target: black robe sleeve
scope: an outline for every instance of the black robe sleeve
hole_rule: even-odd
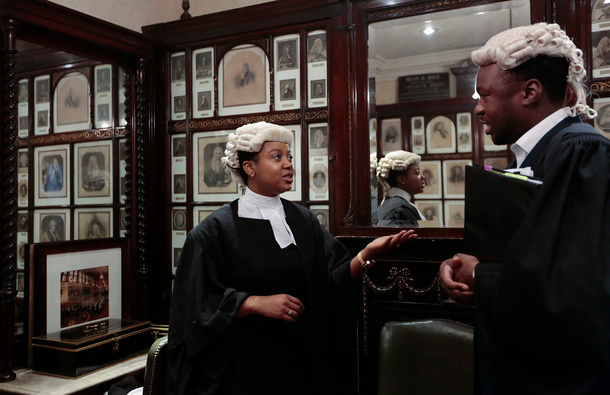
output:
[[[492,393],[522,393],[524,388],[529,393],[595,393],[608,392],[610,384],[610,142],[598,134],[567,134],[549,147],[539,170],[544,174],[544,182],[530,210],[516,233],[509,242],[503,264],[483,262],[477,266],[475,283],[479,340],[484,348],[484,368],[489,376]]]

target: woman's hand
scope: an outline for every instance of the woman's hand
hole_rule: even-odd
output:
[[[396,234],[377,238],[367,245],[363,251],[362,249],[362,259],[367,260],[373,259],[378,255],[394,249],[398,248],[417,236],[412,229],[407,231],[403,230]]]
[[[270,318],[279,319],[290,322],[296,322],[299,318],[305,308],[301,301],[297,298],[287,294],[276,294],[267,296],[253,295],[248,297],[244,302],[238,311],[237,316],[241,317],[254,314],[265,316]]]

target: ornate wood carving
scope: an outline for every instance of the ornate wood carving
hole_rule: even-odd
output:
[[[438,11],[445,8],[456,8],[468,5],[472,5],[472,0],[442,0],[438,1],[414,2],[416,4],[407,4],[396,7],[390,7],[371,12],[367,15],[369,21],[407,16],[410,16],[423,13],[430,12],[431,10]]]
[[[601,81],[599,82],[595,82],[591,84],[590,89],[592,93],[601,94],[606,94],[610,93],[610,82],[605,81]]]
[[[135,211],[137,216],[136,225],[137,232],[136,247],[137,276],[139,281],[148,277],[149,271],[149,218],[147,198],[148,186],[148,126],[149,122],[148,103],[148,92],[146,82],[147,76],[148,60],[144,59],[140,59],[137,70],[135,107],[136,111],[135,124],[135,176],[136,180],[135,197]]]
[[[3,131],[2,192],[2,217],[3,221],[2,232],[2,261],[1,265],[2,273],[0,288],[0,308],[2,327],[0,334],[0,382],[4,382],[14,380],[16,376],[11,365],[13,355],[14,339],[14,299],[17,293],[15,272],[16,266],[16,251],[17,237],[16,233],[17,217],[17,166],[15,141],[17,133],[16,126],[17,103],[16,94],[15,60],[16,52],[16,32],[19,26],[17,21],[11,19],[2,21],[5,40],[4,47],[4,96]]]
[[[112,129],[97,129],[99,130],[86,131],[82,131],[71,133],[61,133],[37,136],[33,136],[28,139],[20,138],[15,141],[15,145],[18,147],[27,147],[29,142],[34,145],[44,145],[67,142],[89,141],[111,137],[113,133]],[[125,134],[124,130],[120,133]]]
[[[123,71],[124,91],[125,96],[124,100],[126,119],[127,123],[124,129],[116,131],[117,135],[126,135],[125,142],[125,190],[126,200],[125,198],[126,237],[130,238],[132,231],[132,223],[133,201],[132,194],[133,188],[132,177],[133,173],[132,158],[133,158],[132,151],[133,140],[132,127],[132,78],[131,73],[127,73]]]

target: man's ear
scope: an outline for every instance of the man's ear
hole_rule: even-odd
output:
[[[523,84],[523,105],[527,106],[532,105],[536,103],[541,100],[543,92],[543,87],[541,83],[538,79],[530,79]]]

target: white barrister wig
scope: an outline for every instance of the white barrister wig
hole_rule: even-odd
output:
[[[551,57],[563,57],[569,62],[569,68],[567,80],[568,88],[576,97],[576,104],[570,108],[570,116],[578,115],[586,119],[593,119],[597,113],[586,104],[586,95],[582,82],[586,75],[586,71],[583,62],[583,53],[557,24],[538,23],[533,25],[513,28],[497,34],[488,40],[483,47],[474,51],[471,56],[474,63],[482,67],[495,63],[504,70],[512,69],[539,55],[545,55]]]
[[[370,154],[370,173],[372,174],[376,174],[377,168],[377,159],[376,154],[375,152]]]
[[[229,134],[225,152],[226,156],[222,158],[223,163],[227,166],[226,171],[231,173],[233,179],[245,186],[245,183],[239,172],[239,161],[237,151],[250,152],[259,152],[264,143],[268,141],[273,141],[282,142],[292,146],[293,139],[292,132],[287,128],[262,121],[257,123],[247,124],[236,129],[236,132]]]
[[[411,152],[400,150],[390,152],[380,159],[379,160],[377,166],[377,180],[383,187],[385,197],[390,190],[390,186],[387,180],[391,170],[401,172],[406,171],[411,164],[420,164],[421,157],[418,155]]]

